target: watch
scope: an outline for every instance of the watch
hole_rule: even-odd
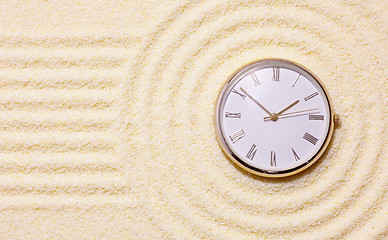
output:
[[[218,142],[225,153],[235,163],[242,168],[254,174],[269,177],[281,177],[293,175],[307,168],[317,161],[327,147],[333,134],[334,124],[339,122],[339,116],[334,113],[332,104],[327,91],[320,80],[309,70],[303,66],[292,61],[284,59],[264,59],[247,64],[235,72],[226,82],[218,95],[215,111],[215,123]]]

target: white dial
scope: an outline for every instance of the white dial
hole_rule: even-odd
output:
[[[333,116],[330,102],[327,94],[317,78],[310,71],[295,63],[281,59],[266,59],[248,65],[239,70],[231,77],[222,90],[217,101],[216,114],[216,124],[220,144],[232,160],[245,169],[259,175],[275,177],[291,175],[308,167],[322,154],[330,139],[333,128]]]

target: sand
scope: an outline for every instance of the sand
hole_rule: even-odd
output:
[[[387,15],[388,1],[291,0],[287,1],[87,1],[4,1],[0,13],[0,231],[0,239],[364,239],[386,239],[388,226],[387,176],[388,134]],[[323,157],[306,171],[288,178],[270,179],[251,175],[234,165],[223,153],[216,140],[213,118],[216,96],[229,75],[248,62],[268,57],[278,57],[293,60],[312,70],[321,80],[329,92],[336,111],[341,117],[341,125],[335,129],[332,141]]]

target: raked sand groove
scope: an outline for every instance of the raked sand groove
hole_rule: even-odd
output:
[[[143,9],[131,9],[137,12],[155,9],[157,22],[151,21],[145,13],[142,20],[143,30],[128,22],[128,34],[6,34],[0,35],[0,148],[0,220],[9,230],[0,230],[0,236],[28,236],[32,238],[46,238],[52,234],[58,238],[101,239],[382,239],[388,238],[387,165],[388,120],[387,49],[387,3],[383,1],[365,2],[350,1],[346,2],[314,0],[304,1],[170,1],[157,6],[147,1],[138,4]],[[236,69],[251,61],[268,57],[288,58],[300,63],[313,71],[324,83],[342,120],[327,151],[318,162],[300,174],[282,179],[269,179],[251,175],[235,166],[222,152],[216,141],[213,118],[216,97],[224,82]]]
[[[120,89],[124,81],[127,57],[125,52],[132,40],[128,37],[102,37],[98,38],[87,36],[48,36],[0,35],[0,93],[0,108],[1,114],[0,133],[1,137],[0,148],[1,155],[0,170],[1,174],[0,197],[1,209],[59,209],[69,206],[78,208],[90,207],[115,203],[123,203],[125,207],[132,205],[132,200],[126,197],[125,201],[121,200],[123,196],[127,196],[130,191],[130,184],[126,181],[120,154],[121,141],[119,135],[120,129],[119,125],[121,108]]]

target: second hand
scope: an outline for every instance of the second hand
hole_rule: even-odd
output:
[[[305,110],[294,112],[284,114],[280,114],[279,117],[281,117],[291,115],[297,114],[299,113],[311,111],[317,110],[320,108],[315,108],[313,109]],[[270,119],[272,117],[264,117],[264,120]]]

